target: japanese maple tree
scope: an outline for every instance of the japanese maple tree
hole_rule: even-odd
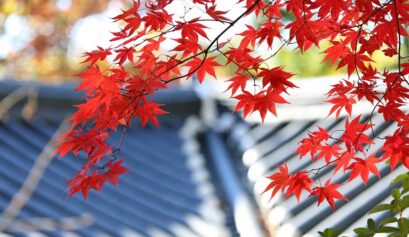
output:
[[[313,47],[320,48],[322,41],[326,46],[320,50],[325,56],[324,60],[346,70],[347,76],[328,91],[326,102],[333,106],[327,113],[339,117],[344,110],[349,116],[342,131],[327,131],[320,127],[306,135],[295,152],[302,158],[325,162],[312,170],[293,171],[285,164],[279,165],[276,173],[269,176],[271,182],[266,189],[274,195],[282,193],[286,198],[294,194],[298,200],[303,192],[318,198],[318,205],[325,200],[334,208],[336,200],[347,198],[336,189],[359,177],[366,185],[369,175],[380,175],[377,164],[388,161],[392,170],[400,163],[409,168],[409,114],[403,109],[409,97],[408,79],[409,65],[407,56],[402,55],[403,40],[409,36],[405,28],[409,22],[409,2],[402,0],[239,0],[227,1],[232,9],[220,9],[221,0],[152,0],[147,2],[133,1],[129,9],[124,10],[112,19],[118,23],[118,31],[112,32],[111,47],[97,47],[92,51],[84,53],[84,61],[89,67],[79,75],[83,80],[77,89],[85,91],[84,101],[70,119],[72,126],[64,136],[57,151],[63,156],[70,152],[77,155],[81,152],[86,154],[86,161],[73,179],[68,182],[70,196],[81,191],[85,199],[90,189],[100,190],[106,182],[118,184],[118,176],[127,171],[120,159],[120,150],[128,125],[135,119],[139,119],[143,127],[149,122],[159,127],[157,116],[167,113],[161,105],[147,98],[157,91],[166,89],[174,80],[196,78],[200,82],[216,77],[217,67],[233,66],[234,72],[226,82],[227,91],[237,103],[235,111],[242,111],[244,117],[257,111],[263,121],[267,113],[276,114],[276,105],[289,103],[282,97],[291,88],[297,88],[296,82],[288,80],[295,74],[286,71],[283,64],[271,68],[267,62],[287,45],[295,45],[302,53]],[[386,121],[396,122],[396,131],[380,139],[374,136],[372,117],[376,113],[380,113]],[[340,184],[334,179],[319,181],[319,172],[332,167],[334,175],[338,172],[348,172],[350,179]],[[352,116],[354,105],[365,100],[372,104],[372,112],[366,120]],[[373,57],[375,53],[396,59],[396,68],[376,68]],[[234,26],[244,23],[243,18],[254,16],[259,23],[255,26],[246,25],[242,31],[235,31]],[[117,144],[107,144],[106,140],[111,132],[116,131],[121,124],[122,135]],[[383,143],[382,154],[368,154],[369,148],[375,141]],[[176,3],[184,5],[183,15],[169,13]],[[105,69],[99,66],[99,61],[108,61],[111,65]],[[175,45],[170,49],[166,49],[166,45]],[[210,35],[209,30],[219,32]],[[201,15],[194,13],[198,9]],[[334,136],[335,132],[341,136]]]

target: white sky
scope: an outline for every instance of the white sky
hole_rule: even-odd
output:
[[[0,54],[0,58],[4,58],[10,53],[15,52],[26,46],[30,41],[32,37],[33,33],[29,28],[25,17],[23,17],[13,14],[8,17],[4,23],[4,33],[0,35],[0,43],[1,47]]]

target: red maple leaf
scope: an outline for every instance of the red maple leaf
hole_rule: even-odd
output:
[[[142,23],[142,19],[138,16],[140,15],[134,15],[134,16],[123,19],[126,23],[125,22],[125,26],[123,30],[127,32],[129,34],[127,35],[132,35],[134,33],[138,30]]]
[[[266,21],[268,22],[262,24],[257,31],[256,37],[259,39],[258,44],[260,44],[265,40],[267,41],[267,45],[271,48],[274,40],[274,38],[281,38],[280,28],[285,25],[280,21],[278,20],[274,21]]]
[[[295,152],[296,153],[300,153],[300,159],[310,152],[311,159],[315,160],[315,154],[320,150],[326,149],[321,144],[321,142],[327,141],[330,137],[327,130],[323,128],[319,127],[318,126],[318,131],[313,132],[309,132],[308,135],[309,137],[301,140],[300,145]],[[320,155],[317,159],[318,159],[322,158],[321,157]],[[325,152],[324,150],[324,154],[327,156]],[[323,152],[322,150],[320,154]]]
[[[330,14],[332,19],[337,20],[339,16],[341,11],[347,11],[349,7],[350,5],[351,7],[351,1],[349,0],[333,0],[329,1],[325,0],[316,0],[311,6],[311,8],[319,8],[318,15],[321,18],[323,18],[329,14]]]
[[[331,108],[330,112],[329,112],[328,116],[335,112],[336,114],[336,118],[338,118],[343,108],[345,108],[346,111],[350,116],[352,112],[352,106],[356,103],[356,99],[355,101],[354,96],[347,97],[347,96],[343,94],[340,94],[333,98],[326,101],[327,102],[334,104]]]
[[[335,209],[335,199],[345,200],[349,200],[339,192],[338,193],[337,188],[341,185],[339,184],[331,184],[330,179],[328,179],[323,187],[316,187],[312,189],[310,196],[317,196],[318,200],[318,206],[322,203],[324,199],[326,200],[333,209]]]
[[[374,104],[374,102],[379,100],[378,96],[379,94],[375,89],[376,83],[374,83],[362,81],[363,82],[358,82],[356,87],[351,92],[351,94],[353,94],[357,96],[358,100],[362,100],[364,98],[368,101]]]
[[[319,147],[313,139],[309,138],[305,138],[300,141],[300,143],[301,143],[297,149],[296,149],[295,153],[300,153],[300,159],[307,155],[309,152],[312,159],[313,158],[318,150],[319,148]]]
[[[244,90],[247,84],[247,81],[251,78],[247,75],[243,75],[242,73],[238,73],[238,74],[231,78],[227,80],[228,82],[229,80],[230,84],[226,91],[231,89],[232,90],[231,94],[232,96],[236,93],[238,89]]]
[[[330,64],[333,65],[336,60],[344,58],[350,50],[345,44],[343,41],[331,41],[332,45],[323,52],[327,54],[325,58],[324,58],[322,62],[324,62],[328,60],[330,60]]]
[[[158,89],[165,89],[167,85],[163,83],[159,78],[155,77],[143,78],[136,76],[127,81],[129,83],[126,87],[129,91],[142,92],[149,93],[147,94],[152,94]]]
[[[147,40],[145,46],[141,48],[140,52],[141,51],[143,53],[147,53],[151,54],[152,52],[156,50],[160,50],[161,44],[163,42],[167,39],[166,38],[162,36],[161,36],[156,39],[151,39]]]
[[[149,10],[153,11],[162,10],[174,0],[156,0],[154,1],[147,1],[146,0],[145,5]]]
[[[124,173],[129,171],[128,169],[123,166],[122,165],[123,160],[120,160],[116,162],[109,162],[108,165],[108,171],[104,174],[105,176],[106,181],[107,181],[115,185],[118,185],[119,181],[118,176],[124,174]]]
[[[274,197],[279,190],[283,193],[288,184],[287,183],[289,178],[288,167],[285,163],[283,166],[277,165],[278,171],[267,178],[271,180],[271,181],[264,191],[262,192],[264,193],[272,189],[271,199],[273,197]]]
[[[283,104],[288,102],[281,96],[279,91],[262,91],[254,95],[247,91],[243,91],[240,95],[233,97],[239,101],[233,111],[237,111],[243,109],[243,118],[255,111],[259,112],[263,123],[267,112],[269,111],[276,116],[276,109],[275,104],[278,103]]]
[[[356,54],[353,52],[345,52],[348,54],[342,58],[339,63],[337,67],[337,69],[347,66],[347,70],[349,77],[356,69],[357,68],[361,70],[365,70],[366,68],[365,62],[373,62],[373,60],[368,56],[358,52]]]
[[[350,177],[349,179],[350,181],[354,179],[359,175],[360,175],[366,186],[368,178],[370,172],[380,177],[380,174],[378,168],[376,167],[376,163],[379,163],[381,160],[375,157],[375,154],[372,155],[366,159],[356,158],[354,158],[355,162],[351,163],[347,169],[351,169]]]
[[[342,152],[341,156],[336,159],[333,164],[335,167],[334,174],[338,172],[338,171],[342,169],[345,171],[349,166],[351,160],[355,155],[355,153],[348,151],[347,151],[343,153]]]
[[[291,78],[294,74],[289,73],[284,71],[282,67],[274,67],[276,68],[268,69],[265,68],[261,69],[261,70],[257,76],[262,78],[263,86],[265,86],[269,84],[270,88],[275,89],[286,92],[288,87],[289,88],[294,88],[298,87],[287,79]]]
[[[285,27],[290,30],[290,39],[291,41],[294,37],[295,38],[298,46],[302,52],[306,51],[307,50],[313,45],[314,45],[318,46],[319,42],[319,37],[317,37],[318,33],[321,29],[326,27],[325,23],[317,23],[312,21],[308,21],[308,25],[306,25],[305,20],[301,18],[297,18],[296,20],[290,23]],[[306,18],[312,16],[310,15],[306,15]]]
[[[142,19],[145,23],[146,30],[150,28],[151,31],[158,31],[163,29],[167,26],[168,22],[171,22],[172,20],[172,15],[168,14],[168,13],[166,10],[162,9],[161,11],[153,12],[148,12],[147,15],[142,18]]]
[[[136,50],[132,47],[123,47],[114,51],[118,54],[117,55],[114,60],[115,61],[119,60],[119,65],[122,65],[127,59],[131,62],[133,63],[134,55],[134,54]]]
[[[227,13],[227,11],[224,11],[216,10],[216,5],[213,5],[209,7],[210,6],[206,5],[205,8],[207,14],[214,19],[218,21],[230,22],[230,19],[227,18],[223,16],[223,15]]]
[[[78,172],[76,176],[67,182],[68,188],[69,186],[69,191],[67,196],[70,197],[76,193],[80,191],[81,191],[84,199],[85,201],[87,197],[89,190],[94,189],[98,191],[100,190],[103,184],[104,180],[104,179],[101,175],[96,172],[94,172],[90,175],[83,171]]]
[[[207,4],[208,3],[214,3],[215,0],[193,0],[193,3],[197,3],[203,5]]]
[[[220,66],[222,65],[215,61],[216,57],[217,56],[212,56],[214,57],[210,57],[203,60],[198,57],[196,57],[191,61],[185,64],[184,66],[190,67],[190,68],[188,72],[189,78],[195,72],[197,72],[197,78],[200,84],[203,80],[207,72],[207,74],[209,74],[215,78],[216,78],[215,70],[214,67]]]
[[[249,92],[247,91],[243,91],[240,95],[233,97],[239,101],[236,106],[234,110],[235,112],[241,110],[243,110],[243,115],[244,119],[246,117],[253,112],[256,101],[255,96]]]
[[[399,121],[403,120],[405,116],[404,112],[400,109],[403,104],[397,103],[393,101],[387,103],[384,105],[379,105],[378,108],[378,112],[382,114],[386,122],[391,120],[395,121]]]
[[[285,5],[284,3],[276,2],[272,3],[270,2],[267,6],[265,10],[263,12],[270,18],[275,18],[273,17],[281,18],[281,11],[280,11]]]
[[[183,22],[175,22],[178,24],[175,28],[175,30],[180,30],[181,32],[182,38],[188,39],[193,41],[196,42],[198,41],[198,35],[200,35],[203,37],[208,39],[206,32],[203,30],[207,28],[204,24],[198,23],[199,18],[195,18],[190,21],[185,23]]]
[[[368,122],[362,123],[359,122],[361,116],[359,116],[357,117],[351,121],[350,122],[347,118],[345,125],[345,131],[340,140],[345,143],[346,147],[350,151],[352,147],[360,151],[363,151],[363,144],[365,145],[373,144],[373,142],[364,132],[374,126]]]
[[[182,38],[178,39],[173,39],[179,44],[172,50],[177,51],[181,51],[183,52],[182,56],[183,58],[187,56],[192,53],[195,54],[200,50],[202,50],[202,46],[195,41],[194,41],[187,39]]]
[[[311,190],[311,185],[313,181],[310,177],[307,172],[303,171],[292,174],[287,181],[287,190],[285,196],[287,198],[293,194],[294,194],[298,201],[299,201],[301,194],[303,190],[310,192]]]
[[[248,48],[236,48],[230,47],[228,51],[227,50],[225,54],[228,56],[226,64],[233,62],[238,65],[239,65],[238,70],[245,69],[247,69],[258,68],[259,64],[259,63],[263,61],[260,57],[253,57],[249,54],[253,51],[252,50]]]
[[[139,0],[137,1],[133,1],[133,6],[126,10],[122,10],[122,13],[112,18],[114,21],[118,21],[123,20],[132,15],[137,14],[138,10],[140,6],[140,2]]]
[[[252,0],[239,0],[238,3],[245,1],[246,3],[246,8],[251,8],[249,7],[254,6],[248,13],[249,14],[254,13],[258,17],[261,12],[265,9],[266,5],[267,4],[262,1]]]
[[[320,146],[320,152],[318,153],[317,160],[321,159],[323,157],[325,158],[325,162],[328,163],[331,161],[332,157],[338,157],[340,153],[341,147],[335,144],[329,145],[330,144],[326,144],[322,146]]]
[[[320,143],[327,140],[331,137],[326,129],[318,126],[318,131],[313,132],[311,135],[316,141]]]
[[[157,71],[157,75],[160,75],[161,79],[166,81],[170,80],[172,77],[172,75],[179,75],[181,74],[180,70],[178,66],[178,60],[173,57],[171,57],[166,60],[167,61],[161,61],[157,62],[155,66],[156,66],[155,69]]]
[[[247,48],[249,44],[254,48],[255,46],[256,41],[257,37],[257,31],[253,26],[247,25],[246,24],[247,30],[239,34],[240,36],[244,36],[243,37],[240,43],[239,48]]]
[[[161,115],[169,113],[160,108],[163,104],[152,103],[154,102],[144,99],[144,102],[138,106],[135,115],[140,117],[142,126],[145,127],[148,121],[150,120],[155,126],[159,127],[159,123],[156,117],[157,115]]]
[[[348,93],[355,88],[354,85],[354,83],[348,80],[343,79],[337,83],[330,86],[332,87],[327,94],[329,96],[333,96],[344,95]]]
[[[122,40],[128,37],[129,36],[127,32],[125,30],[121,29],[120,31],[116,32],[112,32],[112,34],[114,37],[109,40],[111,41],[115,41]]]
[[[397,166],[399,162],[402,162],[409,170],[409,139],[406,131],[402,129],[398,129],[400,130],[395,131],[393,135],[392,136],[388,136],[386,137],[386,141],[382,149],[384,153],[382,156],[382,160],[389,159],[390,163],[391,169],[392,170]]]
[[[110,48],[105,49],[101,47],[98,46],[97,49],[89,52],[84,53],[84,57],[86,57],[83,63],[87,62],[91,62],[90,63],[91,66],[95,64],[98,61],[102,61],[106,59],[106,57],[112,54]]]
[[[83,79],[81,83],[77,86],[76,90],[86,90],[85,95],[89,95],[95,91],[100,87],[102,83],[105,79],[105,77],[101,72],[99,68],[95,65],[96,66],[91,66],[86,70],[82,72],[82,73],[78,75]]]

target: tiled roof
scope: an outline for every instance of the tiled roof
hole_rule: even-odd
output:
[[[247,123],[230,113],[219,116],[213,113],[202,121],[188,117],[191,113],[198,114],[201,106],[206,110],[217,104],[208,100],[200,104],[197,97],[192,99],[190,92],[171,91],[167,94],[159,94],[156,101],[166,104],[172,114],[163,119],[160,129],[149,127],[142,129],[137,126],[131,127],[121,150],[127,167],[132,171],[121,177],[119,186],[107,186],[99,193],[91,193],[86,202],[78,195],[66,200],[65,182],[71,178],[81,164],[81,160],[74,157],[67,157],[61,160],[53,159],[32,195],[26,200],[12,196],[21,191],[22,186],[39,157],[49,153],[50,140],[61,126],[63,118],[70,112],[70,107],[79,97],[72,95],[71,88],[57,89],[39,86],[39,116],[29,122],[25,122],[20,115],[23,103],[18,103],[10,112],[10,119],[0,123],[0,176],[0,211],[14,213],[9,202],[13,199],[18,214],[13,224],[3,233],[14,236],[130,236],[134,237],[201,236],[207,237],[228,236],[262,236],[266,235],[259,226],[262,221],[279,236],[317,236],[317,231],[330,227],[343,229],[346,236],[351,236],[353,228],[365,225],[369,209],[379,203],[389,201],[390,181],[398,174],[404,172],[404,167],[397,167],[391,174],[389,166],[379,165],[381,179],[371,176],[366,187],[359,179],[339,189],[350,201],[336,201],[336,212],[324,203],[318,207],[315,200],[302,197],[299,204],[293,196],[286,200],[277,197],[270,200],[268,194],[261,195],[268,181],[265,177],[276,171],[276,165],[285,162],[289,165],[291,171],[310,169],[319,165],[306,158],[301,160],[293,153],[301,138],[305,137],[307,131],[315,130],[317,126],[334,130],[343,129],[345,118],[323,120],[321,115],[305,115],[293,120],[290,115],[296,110],[289,110],[285,119],[276,121],[270,120],[267,124]],[[392,131],[395,125],[383,122],[381,116],[373,116],[372,122],[378,124],[374,130],[376,136],[384,136]],[[19,86],[8,83],[0,88],[0,98]],[[341,172],[331,179],[335,182],[342,182],[348,179],[348,175]],[[321,180],[326,180],[332,172],[330,168],[320,171]],[[217,122],[211,130],[203,124],[215,118]],[[380,147],[379,143],[371,145],[370,152],[379,152]],[[295,111],[311,111],[304,104]],[[261,219],[257,214],[257,207],[253,206],[253,199],[259,205]],[[372,219],[379,220],[383,214],[371,215]],[[113,134],[111,139],[118,140],[118,134]],[[324,109],[314,107],[316,112]]]
[[[215,187],[206,168],[206,161],[200,151],[200,144],[195,142],[198,129],[193,119],[177,113],[163,120],[159,129],[154,127],[140,128],[134,125],[128,131],[120,153],[125,157],[124,163],[131,171],[121,176],[119,186],[106,185],[100,193],[91,192],[85,202],[79,194],[67,199],[65,182],[74,175],[82,163],[81,158],[68,156],[60,160],[54,158],[40,177],[39,182],[32,195],[17,198],[13,195],[19,192],[28,175],[37,175],[30,173],[38,157],[50,154],[50,141],[62,123],[62,116],[53,116],[53,108],[45,106],[43,114],[28,123],[17,116],[0,123],[0,212],[7,221],[7,214],[15,212],[17,216],[6,229],[3,235],[22,236],[151,236],[156,237],[179,236],[183,237],[196,236],[231,236],[226,224],[226,218],[220,206],[220,198],[215,192]],[[119,134],[113,134],[111,138],[114,141],[119,139]],[[20,202],[27,197],[27,203]],[[176,99],[171,96],[173,103]],[[9,203],[13,199],[15,203]]]
[[[271,200],[269,194],[260,195],[268,184],[266,177],[276,171],[276,165],[284,162],[288,164],[290,171],[307,170],[317,167],[325,163],[313,162],[307,158],[299,159],[299,155],[294,154],[300,139],[307,136],[307,131],[314,131],[320,126],[334,131],[343,129],[345,117],[339,119],[293,120],[274,122],[267,124],[255,124],[251,125],[238,119],[230,124],[227,134],[227,138],[231,151],[235,153],[239,161],[236,165],[242,174],[243,180],[247,180],[249,188],[258,204],[268,227],[278,236],[318,236],[318,232],[330,227],[344,230],[344,235],[353,236],[353,229],[357,227],[366,226],[366,221],[369,217],[378,220],[382,218],[382,214],[367,216],[368,212],[373,206],[390,201],[388,197],[392,188],[389,184],[394,177],[406,171],[402,165],[390,173],[390,166],[383,164],[378,165],[381,174],[381,178],[372,175],[368,181],[368,186],[364,185],[361,180],[355,180],[339,189],[350,201],[337,201],[335,212],[325,203],[318,207],[316,200],[303,195],[299,204],[293,196],[285,200],[278,195]],[[395,124],[385,123],[380,115],[372,117],[372,122],[378,125],[374,129],[375,136],[382,137],[393,132]],[[332,178],[333,182],[342,182],[348,179],[349,173],[338,172],[336,176]],[[332,167],[320,171],[319,176],[324,182],[333,172]],[[380,148],[379,142],[370,146],[369,153],[379,152]],[[335,137],[343,133],[334,133]],[[367,115],[362,119],[369,119]]]

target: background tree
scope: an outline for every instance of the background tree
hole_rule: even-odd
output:
[[[85,199],[90,189],[100,190],[106,182],[117,184],[119,175],[127,171],[120,158],[120,151],[127,128],[133,119],[138,119],[144,127],[149,121],[158,126],[157,116],[167,113],[159,105],[147,97],[158,90],[165,89],[173,82],[180,79],[192,79],[194,74],[199,82],[216,76],[216,67],[234,66],[233,74],[228,80],[228,91],[237,102],[236,111],[243,111],[243,118],[257,111],[263,121],[267,113],[276,114],[276,105],[288,103],[282,96],[291,88],[297,88],[296,84],[289,80],[294,74],[285,70],[284,65],[270,65],[269,60],[275,57],[287,45],[304,53],[318,47],[325,56],[323,61],[346,69],[348,77],[339,81],[328,93],[328,103],[333,105],[328,115],[340,116],[341,111],[346,111],[349,116],[342,131],[328,131],[322,128],[312,131],[302,140],[296,152],[303,158],[311,159],[317,163],[316,169],[293,172],[284,164],[278,166],[278,171],[270,176],[271,182],[265,191],[272,191],[272,196],[282,192],[286,198],[294,194],[298,200],[303,192],[318,198],[318,205],[325,201],[334,208],[336,199],[347,200],[337,188],[357,178],[366,183],[369,175],[379,175],[377,164],[388,161],[392,170],[400,163],[409,168],[409,116],[404,108],[409,97],[408,81],[409,65],[403,51],[403,39],[409,37],[405,27],[409,20],[409,3],[404,0],[356,0],[275,0],[271,1],[255,0],[222,1],[212,0],[194,0],[190,1],[154,0],[143,3],[134,1],[132,6],[112,19],[120,23],[118,30],[112,33],[111,46],[107,48],[99,47],[84,54],[84,61],[89,67],[79,75],[84,79],[77,89],[85,91],[84,103],[77,106],[78,110],[70,119],[72,123],[71,130],[65,134],[57,151],[62,156],[70,152],[77,156],[80,151],[87,154],[86,162],[73,179],[68,182],[70,190],[69,196],[81,191]],[[395,132],[379,139],[373,135],[374,124],[371,119],[374,113],[381,113],[385,121],[392,121],[397,124]],[[365,100],[370,102],[373,108],[368,120],[362,121],[361,116],[351,117],[354,104]],[[320,181],[320,171],[333,168],[333,177],[339,172],[350,172],[348,181],[337,184],[337,178]],[[397,68],[378,68],[375,62],[374,54],[382,54],[395,60]],[[106,138],[122,124],[122,136],[116,145],[106,144]],[[382,154],[368,153],[370,147],[375,141],[383,143]],[[256,26],[246,25],[240,28],[247,17],[255,17],[260,23]],[[101,60],[111,62],[109,67],[100,67]],[[181,14],[174,13],[174,9],[182,10]],[[283,11],[288,16],[284,20]],[[335,132],[342,134],[337,138]]]
[[[84,25],[84,19],[96,17],[105,13],[109,7],[117,5],[132,4],[128,1],[118,0],[98,0],[92,1],[70,0],[4,0],[0,2],[0,44],[2,45],[0,55],[0,77],[6,77],[16,79],[35,79],[42,80],[46,82],[71,79],[73,75],[79,72],[84,68],[79,63],[78,56],[73,47],[83,47],[83,45],[74,45],[74,41],[78,41],[78,35],[75,31],[81,24]]]

